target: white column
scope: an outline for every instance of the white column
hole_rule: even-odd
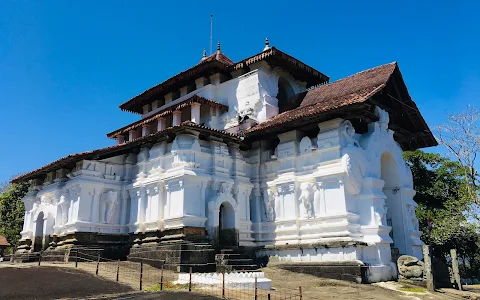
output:
[[[91,214],[91,222],[94,223],[99,223],[100,211],[100,193],[96,192],[97,193],[93,194],[93,198],[92,200],[93,202]]]
[[[195,80],[196,88],[197,89],[198,89],[208,84],[209,79],[205,77],[200,77]]]
[[[128,193],[125,189],[121,193],[121,200],[120,219],[120,224],[122,225],[126,224],[127,211]]]
[[[246,203],[246,220],[250,220],[250,195],[252,191],[252,189],[246,189],[246,201],[245,199]]]
[[[164,209],[166,202],[166,198],[165,200],[166,195],[164,187],[165,186],[161,183],[159,183],[158,186],[158,219],[159,221],[163,221],[164,217]]]
[[[120,134],[121,135],[117,135],[116,140],[117,140],[117,144],[123,144],[125,141],[124,135]]]
[[[138,138],[138,133],[137,129],[133,129],[129,131],[129,141],[131,141],[137,138]]]
[[[150,125],[148,124],[144,124],[142,127],[142,136],[146,136],[150,134]]]
[[[171,102],[172,102],[173,98],[173,93],[169,92],[171,93],[169,93],[164,96],[165,100],[165,104],[167,104]]]
[[[173,114],[173,120],[172,124],[173,126],[177,126],[181,124],[181,111],[174,111]]]
[[[138,203],[138,221],[139,223],[143,223],[145,220],[145,211],[146,205],[145,205],[147,194],[146,196],[146,191],[144,187],[140,188],[140,195]]]
[[[167,118],[161,117],[156,121],[158,121],[157,126],[157,131],[161,131],[165,129],[166,129],[166,119]]]
[[[158,102],[160,101],[156,100],[152,102],[152,111],[158,108]]]
[[[200,110],[201,104],[199,103],[192,103],[191,106],[191,121],[197,124],[200,124]]]
[[[188,91],[188,87],[187,86],[183,86],[185,87],[180,88],[180,97],[187,95]]]

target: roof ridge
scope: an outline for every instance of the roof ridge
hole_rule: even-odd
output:
[[[380,65],[364,70],[358,72],[336,80],[332,82],[330,82],[326,84],[325,85],[328,85],[342,81],[361,74],[372,71],[379,68],[388,66],[393,65],[398,66],[398,63],[395,61],[393,62]],[[394,70],[393,69],[391,73],[393,73]],[[320,85],[323,86],[325,86],[324,85]],[[314,89],[317,87],[313,88]]]

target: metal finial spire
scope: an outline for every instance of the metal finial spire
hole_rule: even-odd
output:
[[[206,50],[204,47],[203,54],[203,58],[206,58],[207,56]]]
[[[265,41],[265,46],[263,50],[264,51],[269,50],[270,49],[269,44],[268,36]]]
[[[218,41],[217,47],[217,51],[220,51],[220,41]]]

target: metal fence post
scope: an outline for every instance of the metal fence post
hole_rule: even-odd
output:
[[[299,286],[299,294],[300,300],[304,299],[303,298],[302,292],[302,288],[303,287]]]
[[[118,283],[119,279],[119,271],[120,263],[120,259],[118,259],[117,262],[116,276],[116,280]]]
[[[141,261],[140,264],[140,272],[139,285],[139,289],[142,290],[143,273],[143,261]]]
[[[39,257],[38,266],[40,266],[41,265],[42,253],[41,251]]]
[[[160,289],[162,292],[163,288],[163,276],[164,268],[164,264],[162,264],[161,272],[160,283]]]
[[[96,275],[98,275],[99,271],[99,266],[100,258],[100,254],[98,254],[96,268]]]
[[[223,272],[222,275],[222,298],[225,298],[225,272]]]
[[[255,277],[254,288],[254,299],[257,300],[257,289],[258,285],[257,281],[257,277]]]
[[[75,261],[75,268],[78,268],[78,249],[76,250]]]
[[[190,267],[189,272],[189,292],[191,292],[192,280],[192,267]]]

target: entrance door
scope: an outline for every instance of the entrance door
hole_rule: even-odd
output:
[[[219,213],[219,243],[221,247],[224,246],[230,247],[234,246],[238,246],[238,233],[235,227],[235,213],[233,208],[229,202],[225,202],[220,206]]]

